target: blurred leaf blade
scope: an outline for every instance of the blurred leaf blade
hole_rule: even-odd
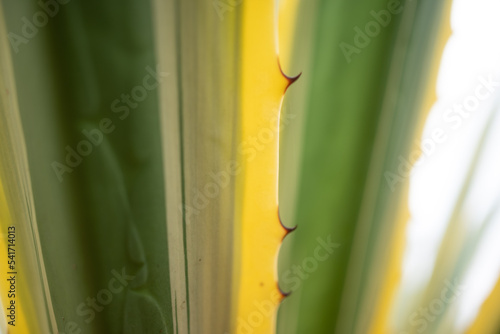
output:
[[[39,222],[41,242],[59,330],[68,330],[68,326],[91,332],[121,333],[125,330],[140,331],[143,325],[164,330],[172,323],[168,316],[170,305],[169,290],[163,287],[168,280],[168,259],[162,255],[166,251],[165,208],[156,202],[163,197],[161,156],[159,152],[160,144],[155,91],[146,92],[147,99],[126,108],[129,113],[116,115],[113,105],[114,100],[137,91],[137,86],[145,85],[144,80],[155,67],[149,6],[133,1],[124,3],[75,1],[59,7],[59,12],[17,55],[14,62],[16,77],[26,77],[26,73],[39,73],[32,81],[21,80],[18,86],[21,113],[27,141],[35,205]],[[125,280],[122,288],[111,295],[112,301],[106,307],[96,306],[96,312],[89,307],[87,298],[101,298],[98,294],[119,273],[135,277],[129,285]],[[82,158],[63,175],[53,168],[54,162],[67,163],[68,147],[78,154],[85,140],[91,140],[90,155]],[[38,9],[33,2],[25,1],[6,6],[12,20],[10,30],[17,31],[18,17]],[[126,314],[131,310],[136,314],[151,313],[148,324]],[[110,26],[90,23],[95,15]],[[111,131],[102,132],[103,121]],[[153,309],[160,309],[159,314],[154,314]]]
[[[7,327],[16,328],[20,331],[34,333],[52,332],[56,326],[43,258],[40,249],[40,243],[36,218],[33,214],[34,210],[24,137],[21,125],[15,82],[2,7],[0,7],[0,63],[0,150],[2,159],[0,165],[0,221],[1,249],[0,254],[4,262],[2,268],[6,276],[2,279],[0,304],[5,311],[6,318],[2,317],[0,331],[7,333]]]

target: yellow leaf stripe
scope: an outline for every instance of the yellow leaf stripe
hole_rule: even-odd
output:
[[[242,53],[241,132],[243,144],[239,153],[242,161],[243,173],[238,181],[241,195],[241,207],[236,210],[236,221],[242,229],[236,232],[236,240],[241,240],[240,254],[236,254],[235,259],[242,259],[237,269],[239,278],[236,323],[237,334],[249,333],[262,334],[274,332],[276,312],[278,306],[283,297],[277,283],[276,267],[278,250],[282,240],[289,231],[282,226],[279,219],[277,194],[278,190],[279,120],[281,104],[285,90],[296,78],[289,78],[282,74],[276,52],[275,29],[275,12],[274,1],[259,0],[243,2]]]

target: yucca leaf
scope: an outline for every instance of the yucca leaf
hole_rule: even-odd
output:
[[[23,127],[27,129],[28,155],[33,156],[36,148],[43,153],[30,160],[37,215],[41,214],[40,235],[44,257],[71,262],[73,272],[83,272],[84,283],[73,280],[75,286],[65,285],[72,293],[59,293],[65,267],[55,263],[47,265],[59,330],[75,323],[78,329],[93,332],[125,332],[174,331],[183,333],[232,331],[239,325],[237,319],[246,319],[255,307],[254,300],[267,302],[270,296],[281,298],[276,282],[274,263],[279,244],[286,231],[279,223],[277,200],[277,151],[280,101],[289,82],[280,72],[274,41],[274,4],[265,2],[248,7],[242,38],[239,42],[239,7],[222,19],[211,4],[199,2],[156,2],[153,9],[130,0],[114,12],[115,3],[72,3],[60,8],[48,27],[27,46],[33,49],[16,58],[16,72],[19,77],[26,77],[23,71],[39,70],[40,64],[32,60],[33,55],[44,55],[58,65],[45,65],[44,84],[37,82],[21,89]],[[86,297],[92,298],[105,288],[117,272],[134,277],[122,293],[117,293],[106,307],[92,306]],[[136,97],[151,79],[160,81],[161,107],[157,105],[156,90],[147,91],[140,102]],[[252,136],[261,137],[261,128],[272,136],[264,152],[253,146]],[[60,211],[56,194],[67,199],[66,217],[57,219],[53,215]],[[62,242],[73,239],[75,258],[58,250],[67,248]],[[21,4],[7,8],[14,19],[19,12],[30,12]],[[60,240],[54,242],[47,234],[54,225],[61,230]],[[272,332],[272,317],[268,317],[260,330]],[[28,118],[33,112],[32,101],[40,107],[39,117]],[[90,24],[89,15],[97,15],[103,25]],[[153,44],[152,15],[154,11],[156,44]],[[235,194],[235,176],[241,180],[239,193]],[[81,154],[88,142],[92,154]],[[238,54],[247,53],[240,68]],[[56,133],[50,133],[50,124],[58,124]],[[213,85],[200,84],[204,78],[210,78]],[[260,39],[268,38],[263,53]],[[256,149],[255,161],[246,154]],[[45,97],[52,97],[44,104],[40,102]],[[266,25],[256,24],[264,17]],[[55,193],[47,197],[46,188]],[[217,298],[218,307],[210,307]],[[142,27],[131,34],[132,27]],[[44,140],[45,148],[37,146]],[[37,95],[30,100],[25,95]],[[39,165],[52,167],[37,169]]]
[[[27,158],[17,99],[17,94],[10,52],[7,42],[7,35],[2,7],[0,7],[0,151],[3,160],[0,166],[0,247],[0,255],[3,260],[2,266],[1,295],[0,304],[5,315],[0,322],[0,332],[7,333],[7,327],[16,328],[21,332],[40,333],[53,331],[55,327],[55,322],[50,293],[48,289],[46,270],[40,248],[37,221],[33,216],[34,206],[30,180],[27,172],[28,168]]]
[[[405,2],[390,16],[391,22],[370,37],[367,45],[346,59],[340,47],[342,41],[355,46],[356,26],[364,30],[367,23],[376,21],[371,11],[389,11],[387,2],[353,3],[324,1],[317,6],[315,37],[310,64],[313,78],[306,94],[306,113],[300,182],[295,220],[301,233],[291,236],[293,260],[283,268],[283,283],[296,290],[284,304],[280,314],[284,319],[291,318],[287,310],[299,316],[297,322],[280,321],[282,333],[297,332],[327,333],[335,330],[340,333],[367,332],[370,324],[378,297],[377,292],[382,285],[385,259],[389,259],[388,234],[395,226],[398,203],[403,203],[401,187],[391,191],[384,176],[385,171],[397,170],[399,155],[405,156],[415,132],[423,95],[423,86],[429,73],[423,70],[427,67],[434,44],[432,36],[441,17],[442,2]],[[318,245],[317,238],[330,239],[341,246],[312,273],[295,273],[288,268],[302,268],[304,260],[311,256]]]
[[[155,90],[149,90],[139,104],[128,107],[125,102],[112,104],[124,94],[136,93],[133,89],[144,84],[145,77],[149,74],[149,82],[155,82],[150,71],[156,71],[150,7],[146,4],[132,1],[124,3],[75,1],[60,7],[57,14],[27,45],[21,45],[14,61],[16,77],[33,79],[18,81],[20,107],[27,143],[36,214],[38,220],[41,244],[58,327],[61,332],[75,326],[83,331],[112,333],[133,332],[150,329],[171,331],[172,323],[169,312],[171,306],[168,285],[168,257],[164,256],[167,252],[162,162],[161,158],[159,116]],[[19,18],[41,9],[32,2],[25,1],[6,5],[9,30],[18,32],[21,28]],[[110,296],[112,301],[92,309],[87,298],[105,299],[99,292],[107,288],[115,276],[123,273],[134,277],[134,281],[124,281],[125,287]],[[68,161],[69,150],[81,152],[82,141],[91,142],[90,153],[84,154],[71,165]],[[99,129],[104,119],[110,132],[106,134]],[[95,19],[102,24],[90,24]]]
[[[175,333],[230,333],[235,325],[233,319],[235,297],[233,283],[233,263],[238,261],[234,250],[240,242],[235,240],[235,192],[234,177],[241,168],[235,165],[236,157],[236,146],[240,133],[240,116],[238,112],[240,91],[238,64],[240,45],[238,34],[240,30],[240,7],[217,11],[211,2],[201,1],[154,1],[156,50],[160,68],[170,74],[160,88],[160,98],[167,205],[167,220],[174,327]]]

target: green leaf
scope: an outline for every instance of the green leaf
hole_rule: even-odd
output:
[[[377,22],[371,11],[389,10],[387,1],[340,2],[324,1],[318,4],[312,17],[316,18],[314,31],[305,36],[299,34],[302,29],[298,26],[299,35],[296,49],[298,53],[309,53],[304,56],[304,79],[311,84],[304,88],[305,104],[299,112],[304,118],[303,141],[301,145],[300,173],[295,212],[289,214],[299,229],[289,239],[291,255],[282,257],[280,269],[284,289],[293,290],[292,295],[284,302],[280,311],[279,333],[365,333],[369,331],[387,266],[389,251],[390,234],[397,224],[397,209],[403,195],[403,183],[392,192],[384,176],[385,171],[397,171],[399,155],[406,156],[417,128],[426,83],[430,74],[427,70],[433,55],[436,33],[443,10],[443,1],[407,1],[401,4],[401,12],[390,14],[391,22],[370,37],[363,48],[361,39],[356,43],[357,28],[365,30],[368,23]],[[320,238],[329,238],[341,246],[326,260],[307,273],[307,259],[312,259]],[[346,58],[341,48],[343,41],[360,51]],[[301,51],[300,41],[313,38],[311,50]]]

